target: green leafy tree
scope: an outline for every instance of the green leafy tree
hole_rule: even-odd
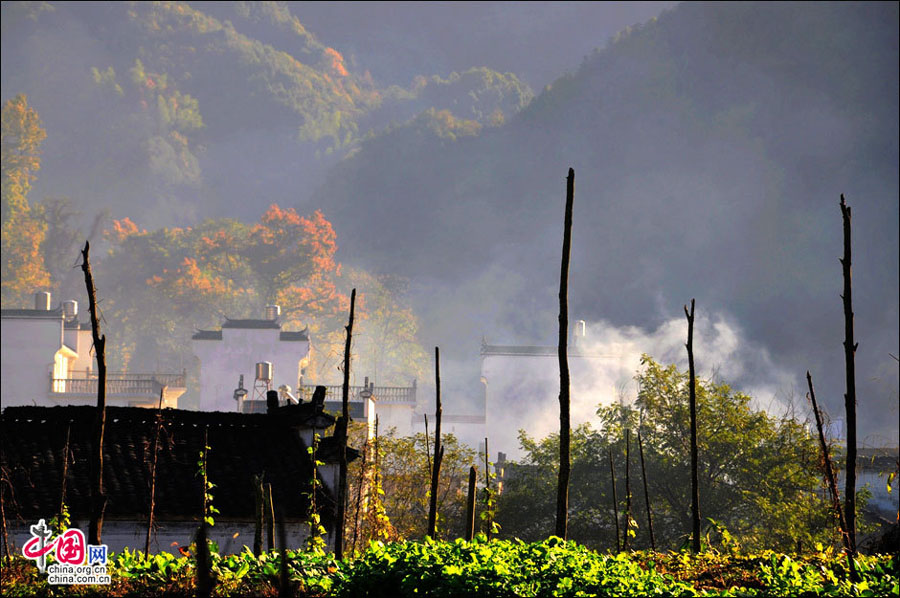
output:
[[[790,415],[778,416],[752,408],[750,397],[719,381],[697,380],[697,394],[702,512],[710,534],[725,528],[746,548],[796,549],[798,542],[808,547],[833,541],[828,505],[822,496],[816,442],[805,423]],[[690,529],[690,466],[687,374],[672,366],[664,367],[645,355],[637,379],[640,391],[633,405],[602,406],[598,411],[600,432],[585,424],[573,430],[571,506],[573,514],[570,529],[573,538],[599,548],[615,547],[610,478],[606,456],[608,448],[613,450],[617,480],[624,479],[624,429],[642,432],[657,546],[664,548],[679,548]],[[503,534],[533,539],[552,521],[553,509],[549,499],[555,468],[557,436],[535,441],[522,432],[519,437],[526,455],[522,462],[508,469],[510,476],[500,500],[500,516],[504,523]],[[636,526],[635,548],[649,545],[643,509],[634,508],[632,526]],[[617,515],[622,517],[625,497],[620,494]],[[643,498],[636,492],[633,499],[639,505]]]
[[[384,509],[399,536],[406,539],[423,538],[426,532],[428,511],[428,499],[427,492],[431,478],[428,455],[433,446],[427,442],[424,433],[412,436],[396,438],[389,434],[380,439],[384,449],[381,471],[384,494]],[[438,515],[437,536],[444,539],[463,537],[466,503],[466,488],[469,467],[476,462],[477,456],[474,450],[462,444],[451,434],[443,434],[442,441],[445,449],[438,492]]]

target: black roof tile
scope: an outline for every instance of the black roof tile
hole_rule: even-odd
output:
[[[325,425],[335,420],[309,403],[278,411],[279,415],[163,410],[157,468],[156,515],[162,519],[198,520],[202,510],[202,484],[197,464],[206,429],[209,434],[208,479],[217,485],[211,492],[222,519],[253,520],[255,503],[252,475],[261,473],[272,486],[276,508],[283,508],[288,518],[303,518],[309,505],[303,497],[312,474],[312,466],[305,446],[294,426],[308,420]],[[93,442],[96,408],[91,406],[70,407],[8,407],[0,416],[2,451],[0,462],[12,484],[13,494],[6,497],[7,517],[20,517],[26,521],[52,517],[59,509],[66,432],[70,430],[66,502],[74,519],[88,517],[90,500],[90,448]],[[149,509],[150,466],[157,411],[142,408],[108,407],[104,441],[104,478],[108,500],[106,515],[112,518],[146,517]],[[322,488],[320,505],[333,505],[333,498]],[[327,507],[321,515],[330,524],[332,519]],[[359,454],[350,450],[351,459]]]

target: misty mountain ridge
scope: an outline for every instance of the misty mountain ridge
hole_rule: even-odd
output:
[[[854,302],[861,349],[857,358],[871,410],[866,425],[896,443],[897,427],[876,415],[883,410],[896,420],[898,323],[898,153],[897,6],[883,4],[684,4],[622,35],[542,93],[503,127],[449,143],[409,126],[364,142],[360,151],[336,166],[313,200],[342,233],[344,259],[378,271],[395,272],[413,279],[425,342],[448,345],[447,354],[473,366],[478,340],[485,333],[493,342],[552,343],[556,332],[556,299],[566,167],[576,170],[575,222],[570,285],[570,315],[590,321],[652,330],[679,314],[681,306],[694,296],[707,318],[723,313],[740,324],[747,346],[765,347],[795,382],[781,392],[802,397],[802,372],[811,367],[830,391],[827,406],[837,414],[843,387],[839,193],[845,192],[854,214]]]
[[[3,3],[3,95],[25,93],[42,118],[49,135],[43,147],[43,168],[34,196],[72,196],[88,213],[107,207],[115,217],[131,216],[149,225],[196,223],[210,210],[241,218],[256,218],[261,203],[290,204],[307,195],[327,168],[357,144],[366,134],[419,115],[472,121],[468,127],[496,126],[522,108],[533,97],[530,89],[513,75],[481,67],[442,75],[418,74],[406,89],[396,85],[380,87],[367,72],[355,72],[338,50],[319,43],[283,2],[212,2],[39,3]],[[248,207],[247,196],[259,200]]]

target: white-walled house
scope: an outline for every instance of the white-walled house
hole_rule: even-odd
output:
[[[495,345],[483,342],[481,350],[482,361],[481,376],[485,395],[485,431],[492,449],[504,452],[515,458],[520,454],[518,431],[523,430],[533,438],[540,439],[559,430],[559,367],[557,346],[518,345]],[[619,399],[620,388],[631,380],[630,370],[624,367],[622,355],[602,355],[593,353],[585,348],[583,323],[578,322],[572,341],[568,348],[568,362],[570,377],[571,418],[573,426],[593,420],[599,404],[611,404]],[[630,372],[623,378],[622,371]]]
[[[282,385],[296,388],[300,385],[302,369],[309,363],[310,343],[308,331],[284,331],[277,315],[279,310],[268,308],[266,319],[226,319],[219,330],[200,330],[192,336],[192,349],[200,364],[199,387],[199,410],[204,411],[237,411],[240,407],[233,395],[242,375],[248,400],[265,400],[265,393],[255,397],[256,363],[267,362],[271,364],[272,376],[268,389],[278,390]]]
[[[0,359],[3,384],[0,388],[0,402],[4,407],[24,405],[45,406],[96,405],[98,386],[90,322],[78,322],[78,301],[66,301],[56,308],[51,308],[51,293],[35,293],[35,307],[31,309],[3,309],[0,313]],[[142,374],[118,372],[107,372],[107,404],[117,406],[158,407],[160,391],[163,391],[163,407],[176,407],[178,398],[185,392],[185,374]]]

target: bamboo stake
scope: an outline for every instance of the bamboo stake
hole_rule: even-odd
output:
[[[701,551],[700,523],[698,455],[696,407],[696,383],[693,350],[693,331],[695,300],[691,299],[690,312],[685,305],[684,309],[688,322],[688,340],[686,346],[688,354],[690,379],[689,393],[691,450],[691,499],[692,529],[692,549],[695,554]]]
[[[572,218],[574,194],[574,170],[570,167],[567,179],[567,193],[564,226],[564,235],[560,275],[559,306],[560,304],[558,354],[560,377],[560,391],[559,395],[560,413],[560,460],[558,477],[557,504],[555,535],[563,539],[567,539],[568,503],[568,495],[570,471],[570,381],[567,357],[568,323],[568,276],[571,242]]]
[[[618,504],[616,482],[615,472],[612,455],[611,446],[608,450],[608,455],[612,486],[613,507],[612,511],[615,524],[615,534],[616,552],[620,552],[620,546],[619,539],[620,531],[618,513]]]
[[[466,523],[465,540],[472,541],[474,537],[475,513],[475,505],[476,485],[477,471],[475,466],[470,466],[468,485],[466,517]]]
[[[350,312],[346,332],[342,394],[342,417],[338,432],[340,436],[339,463],[339,483],[337,499],[337,515],[334,551],[337,560],[341,560],[343,556],[344,532],[347,492],[347,432],[350,419],[349,412],[349,388],[352,334],[354,319],[356,292],[355,288],[351,292]]]
[[[625,532],[623,538],[623,550],[627,552],[629,543],[629,533],[632,519],[631,515],[632,499],[630,481],[630,430],[626,428],[625,435],[626,467],[625,471],[626,475],[626,501],[625,524]]]
[[[639,430],[638,437],[639,449],[642,473],[647,515],[648,524],[651,546],[652,551],[656,550],[655,540],[652,521],[652,514],[648,488],[647,478],[642,441],[642,436]]]
[[[82,253],[82,267],[88,297],[92,328],[92,340],[98,366],[98,382],[97,411],[94,442],[92,446],[91,465],[91,512],[89,524],[88,544],[101,545],[103,518],[107,500],[103,483],[103,444],[106,416],[106,380],[107,370],[105,358],[105,335],[101,335],[97,306],[96,293],[89,257],[90,247],[89,241],[86,241]]]
[[[440,371],[439,348],[435,346],[435,369],[436,397],[434,454],[431,481],[429,509],[427,535],[435,539],[437,511],[437,497],[441,464],[443,453],[443,447],[441,443],[441,425],[442,409],[440,391]]]
[[[844,282],[842,295],[845,320],[845,339],[844,343],[846,378],[846,386],[845,401],[847,432],[846,482],[845,491],[845,522],[851,556],[855,558],[856,552],[856,473],[857,446],[855,364],[855,353],[859,344],[854,342],[854,316],[852,308],[851,251],[851,208],[847,206],[842,193],[840,203],[843,225],[843,241],[844,255],[841,260]]]

